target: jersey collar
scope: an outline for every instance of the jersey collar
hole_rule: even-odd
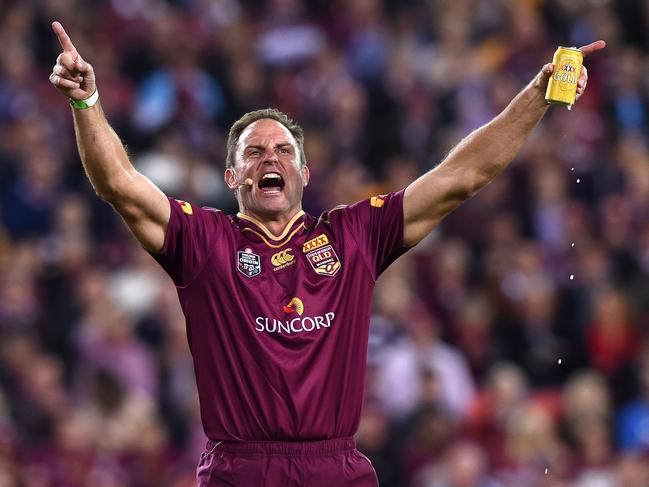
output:
[[[286,244],[300,229],[305,228],[304,222],[302,221],[305,214],[304,210],[300,210],[286,225],[282,233],[278,236],[273,235],[263,223],[252,216],[246,215],[241,212],[237,213],[237,218],[253,225],[253,227],[245,227],[241,230],[251,232],[258,236],[269,246],[273,248],[277,248]]]

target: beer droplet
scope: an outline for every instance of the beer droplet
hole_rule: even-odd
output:
[[[580,179],[579,178],[575,181],[579,184],[580,183]]]
[[[548,473],[548,468],[546,467],[544,472],[546,476]]]
[[[575,247],[575,243],[573,241],[571,244],[571,247],[575,248],[573,247]]]
[[[574,274],[571,274],[570,276],[570,280],[574,280]]]
[[[571,171],[574,171],[576,169],[573,167],[572,166]]]
[[[562,359],[558,359],[558,362],[557,362],[560,366],[562,362]]]

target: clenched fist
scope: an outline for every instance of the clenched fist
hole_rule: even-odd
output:
[[[63,51],[57,58],[56,64],[49,78],[50,82],[63,94],[67,97],[73,100],[84,100],[90,97],[96,90],[96,85],[94,72],[92,66],[88,63],[84,61],[74,46],[62,25],[58,21],[52,22],[52,27],[57,36]]]

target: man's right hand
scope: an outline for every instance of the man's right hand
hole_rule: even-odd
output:
[[[88,63],[84,61],[74,46],[62,25],[58,21],[52,22],[52,27],[57,36],[63,51],[58,57],[49,80],[59,91],[67,97],[74,100],[84,100],[88,98],[95,92],[96,88],[95,76],[92,66]]]

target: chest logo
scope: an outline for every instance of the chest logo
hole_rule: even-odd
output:
[[[331,244],[309,252],[306,256],[316,273],[320,275],[333,276],[336,274],[341,267],[341,263]]]
[[[303,244],[303,252],[306,253],[321,247],[329,243],[329,240],[326,234],[322,234],[308,241]]]
[[[293,313],[297,313],[299,317],[304,313],[304,305],[301,299],[295,296],[288,304],[284,306],[284,312],[288,314]]]
[[[293,254],[291,248],[286,248],[279,252],[272,255],[271,260],[272,265],[273,263],[274,271],[278,271],[294,264],[295,262],[295,258]]]
[[[261,260],[259,255],[253,253],[251,248],[247,248],[243,251],[237,251],[237,269],[245,276],[249,278],[256,276],[261,273]]]

